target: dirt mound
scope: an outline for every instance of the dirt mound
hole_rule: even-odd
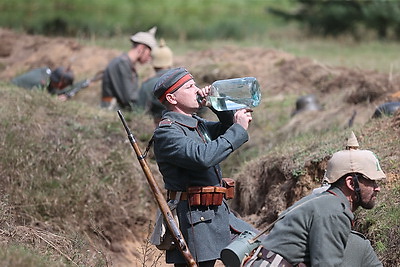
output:
[[[232,203],[232,207],[248,219],[248,221],[260,229],[262,229],[272,222],[277,218],[278,214],[287,208],[297,200],[309,193],[312,189],[318,187],[320,183],[318,177],[323,177],[323,171],[326,167],[326,158],[320,162],[308,162],[304,172],[297,174],[293,171],[296,167],[293,162],[293,158],[289,157],[275,155],[258,159],[245,167],[248,171],[241,172],[236,178],[238,188],[237,195]]]
[[[335,125],[342,128],[350,125],[362,125],[368,122],[377,107],[382,103],[389,101],[399,100],[400,98],[395,92],[400,91],[400,76],[392,78],[379,72],[328,66],[307,58],[299,58],[282,51],[252,47],[241,47],[225,46],[225,47],[190,53],[184,57],[177,59],[176,63],[190,69],[200,84],[208,84],[218,79],[223,79],[247,76],[254,76],[259,80],[263,95],[262,105],[266,106],[280,97],[295,96],[299,97],[308,94],[315,94],[318,101],[323,110],[315,112],[305,112],[300,116],[294,116],[277,134],[282,140],[294,135],[312,130],[320,131]],[[291,114],[295,108],[295,102],[292,106],[285,110],[286,114]]]
[[[51,68],[59,66],[71,67],[78,79],[89,75],[93,75],[99,70],[103,69],[112,58],[121,53],[120,51],[107,49],[91,46],[84,46],[79,44],[76,40],[68,38],[50,38],[42,36],[36,36],[19,34],[12,31],[0,28],[0,37],[2,41],[0,45],[0,79],[8,80],[17,75],[33,68],[47,66]]]

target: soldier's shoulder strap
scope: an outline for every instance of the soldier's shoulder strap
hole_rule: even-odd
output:
[[[351,229],[351,233],[356,235],[362,238],[363,239],[367,239],[366,236],[359,232],[352,230]]]
[[[174,121],[171,120],[167,118],[165,118],[161,120],[158,125],[160,127],[168,127],[172,125]]]
[[[171,125],[172,125],[173,121],[167,118],[165,118],[160,121],[158,126],[161,127],[167,127]],[[154,133],[153,135],[149,141],[147,146],[143,155],[145,156],[143,157],[146,157],[154,141]]]

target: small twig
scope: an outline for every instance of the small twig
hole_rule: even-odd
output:
[[[77,266],[80,266],[72,260],[69,256],[64,253],[53,244],[49,241],[45,239],[39,235],[35,232],[34,231],[34,235],[38,237],[38,238],[42,240],[49,245],[63,256],[71,262]]]

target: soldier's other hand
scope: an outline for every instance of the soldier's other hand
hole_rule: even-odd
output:
[[[207,86],[203,88],[199,88],[198,92],[197,90],[198,97],[199,95],[198,100],[202,106],[206,106],[207,100],[206,102],[206,97],[209,95],[211,87],[211,85],[210,85],[208,86]]]
[[[237,110],[234,115],[234,123],[238,123],[239,124],[246,130],[248,129],[249,125],[252,120],[252,110],[250,109],[239,109],[241,110]]]
[[[204,88],[199,88],[198,92],[197,92],[201,97],[205,97],[209,95],[211,87],[211,85],[207,85],[209,86],[205,86]]]

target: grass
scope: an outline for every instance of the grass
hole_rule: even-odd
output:
[[[139,165],[131,163],[136,160],[126,145],[126,137],[122,125],[118,125],[117,114],[103,113],[96,109],[83,107],[77,103],[61,104],[46,93],[26,91],[4,84],[0,89],[0,93],[4,102],[0,109],[0,127],[7,130],[0,133],[2,142],[0,148],[1,154],[0,165],[2,180],[1,185],[2,206],[0,220],[0,240],[6,238],[9,243],[17,243],[22,247],[38,250],[44,255],[48,253],[63,260],[62,264],[47,263],[51,266],[68,266],[68,264],[87,266],[105,266],[106,259],[97,256],[105,249],[101,244],[111,239],[115,242],[126,237],[126,233],[113,232],[112,228],[126,229],[128,221],[139,221],[152,208],[149,204],[150,194]],[[128,122],[138,135],[143,135],[144,131],[128,118]],[[8,247],[0,260],[7,262]],[[133,202],[136,207],[134,213],[128,212]],[[42,266],[47,265],[36,262],[32,265]],[[141,123],[146,125],[146,119],[142,119]],[[147,124],[153,125],[149,118]],[[77,235],[86,232],[86,235]]]
[[[14,267],[34,267],[57,266],[63,266],[62,264],[58,264],[52,260],[46,257],[41,255],[37,255],[36,251],[21,246],[15,245],[6,247],[0,246],[0,264],[5,267],[11,266]]]

